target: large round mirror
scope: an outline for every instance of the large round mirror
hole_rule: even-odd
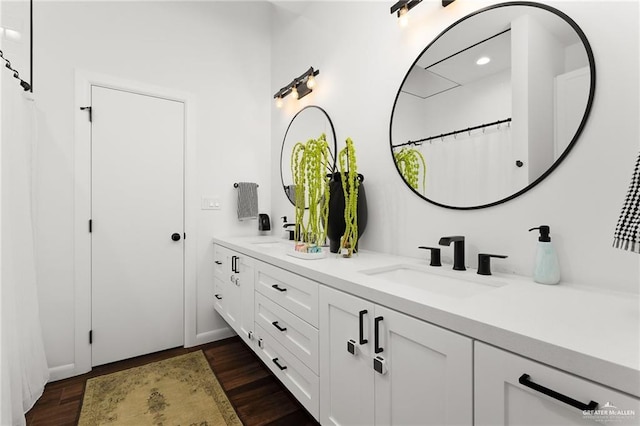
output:
[[[335,131],[331,119],[325,110],[315,105],[309,105],[300,110],[292,119],[289,124],[283,140],[280,159],[281,182],[285,193],[290,202],[295,205],[295,188],[291,168],[291,156],[293,148],[298,142],[306,143],[310,139],[318,139],[320,135],[325,134],[328,145],[329,145],[332,159],[331,169],[327,169],[327,174],[332,174],[335,170],[335,162],[337,146]]]
[[[456,209],[473,209],[491,206],[516,197],[539,183],[563,160],[580,135],[590,111],[595,89],[595,65],[591,47],[579,26],[564,13],[545,5],[527,2],[511,2],[496,5],[480,10],[459,20],[444,31],[419,55],[404,78],[395,100],[390,123],[391,151],[399,173],[414,192],[433,204]]]

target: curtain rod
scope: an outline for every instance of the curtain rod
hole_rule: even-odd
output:
[[[11,63],[8,59],[4,57],[4,52],[0,49],[0,58],[5,61],[5,67],[13,73],[13,77],[19,80],[20,84],[24,91],[28,91],[33,92],[33,85],[32,87],[33,79],[33,0],[30,0],[30,72],[31,84],[27,82],[21,78],[18,71],[12,67]]]
[[[396,148],[411,145],[420,145],[424,142],[436,139],[441,139],[445,137],[475,130],[505,123],[510,123],[512,120],[512,118],[506,118],[508,119],[499,120],[494,122],[482,124],[477,126],[471,127],[464,129],[456,130],[451,132],[433,136],[413,141],[409,141],[405,143],[396,145],[392,145],[392,148]]]

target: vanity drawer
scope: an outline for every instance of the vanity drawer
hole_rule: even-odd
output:
[[[255,286],[256,290],[283,307],[317,328],[318,324],[318,283],[301,276],[273,266],[263,262],[256,262],[256,279]]]
[[[259,325],[282,345],[298,358],[315,373],[318,374],[318,330],[263,295],[257,292],[255,300],[255,322]]]
[[[214,247],[214,277],[224,281],[225,279],[225,275],[229,276],[225,269],[227,256],[230,251],[222,246],[215,244]]]
[[[512,424],[579,425],[613,424],[618,425],[638,425],[640,420],[640,400],[623,393],[503,350],[475,341],[474,346],[474,369],[475,373],[474,388],[474,424],[492,426]]]
[[[220,315],[224,317],[224,284],[219,278],[214,278],[214,285],[213,296],[214,308]]]
[[[255,327],[257,337],[255,349],[259,356],[268,367],[274,374],[309,412],[317,421],[319,418],[319,377],[281,345],[267,332],[257,323]]]

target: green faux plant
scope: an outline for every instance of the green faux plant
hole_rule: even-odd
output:
[[[320,246],[325,243],[328,219],[329,179],[326,171],[331,169],[330,160],[331,156],[324,132],[318,139],[309,139],[306,143],[298,142],[293,148],[291,158],[291,168],[295,189],[295,241],[303,241],[316,246]],[[305,210],[307,213],[305,222]]]
[[[404,147],[399,151],[394,153],[394,158],[397,166],[402,176],[409,185],[417,191],[420,191],[419,186],[420,181],[419,177],[422,171],[422,193],[424,193],[426,186],[426,163],[421,152],[414,148],[408,148]]]
[[[339,152],[338,156],[339,164],[339,168],[345,202],[344,218],[345,220],[345,230],[340,242],[341,251],[344,257],[350,257],[354,252],[358,239],[358,223],[357,219],[358,193],[360,182],[358,178],[356,158],[354,145],[351,138],[347,138],[345,148]]]

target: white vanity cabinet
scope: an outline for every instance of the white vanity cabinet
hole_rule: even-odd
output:
[[[321,379],[320,402],[320,420],[323,425],[446,425],[473,424],[472,340],[441,328],[331,288],[320,286],[320,375]]]
[[[640,421],[640,400],[636,398],[503,350],[476,341],[474,345],[475,361],[475,399],[474,403],[475,425],[482,426],[494,426],[519,424],[542,425],[594,425],[599,424],[638,425]]]
[[[250,343],[253,335],[254,321],[254,285],[255,277],[254,264],[255,260],[248,256],[233,251],[218,245],[214,245],[214,308],[246,343]]]

